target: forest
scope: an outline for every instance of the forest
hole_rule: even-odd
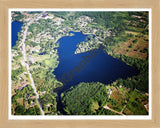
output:
[[[62,95],[62,102],[64,105],[64,109],[68,115],[89,115],[96,114],[96,111],[94,111],[95,104],[96,104],[100,107],[103,107],[105,105],[108,98],[108,95],[105,87],[104,84],[97,82],[98,83],[91,82],[93,83],[81,83],[77,86],[74,88],[72,88],[63,94]]]

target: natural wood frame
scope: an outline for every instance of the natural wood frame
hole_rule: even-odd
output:
[[[160,25],[159,27],[160,19],[159,15],[160,11],[160,1],[158,0],[113,0],[92,0],[88,1],[84,0],[67,0],[69,1],[63,0],[33,0],[35,1],[30,0],[26,1],[27,0],[0,0],[0,87],[1,85],[0,92],[0,128],[7,128],[14,127],[18,128],[47,127],[74,127],[78,128],[83,127],[120,127],[138,127],[143,128],[141,127],[149,128],[151,127],[156,128],[160,127],[160,117],[159,119],[160,112],[159,107],[160,109],[160,79],[158,79],[160,76],[159,72],[160,70],[159,65],[160,59],[158,60],[160,53],[159,47],[160,47],[159,40],[160,42]],[[9,28],[8,13],[10,8],[151,8],[152,10],[152,119],[150,120],[9,120],[8,117],[8,71],[9,73],[8,64],[8,54]]]

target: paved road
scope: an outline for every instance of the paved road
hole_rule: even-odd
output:
[[[32,75],[31,75],[29,66],[27,62],[26,51],[25,46],[25,42],[28,29],[29,25],[36,19],[41,17],[39,16],[42,14],[38,15],[34,18],[35,19],[30,20],[26,26],[25,25],[25,30],[23,34],[22,45],[23,43],[23,51],[22,52],[23,56],[26,66],[29,76],[29,77],[31,81],[31,85],[33,89],[35,94],[36,94],[36,98],[38,102],[38,105],[40,109],[42,115],[45,115],[41,105],[39,101],[39,94],[37,93],[33,78],[32,79]]]

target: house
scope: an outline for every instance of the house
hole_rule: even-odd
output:
[[[112,89],[107,90],[109,91],[109,99],[112,93]]]
[[[28,85],[24,82],[21,82],[21,84],[22,86],[17,89],[23,90],[22,89],[26,86]]]
[[[44,18],[48,15],[45,13],[43,13],[42,16]]]
[[[119,88],[122,88],[122,85],[119,85]]]

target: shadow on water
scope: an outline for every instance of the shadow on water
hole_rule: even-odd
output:
[[[63,108],[64,108],[61,97],[62,89],[64,87],[59,87],[53,90],[56,94],[57,92],[57,99],[56,97],[57,107],[57,111],[59,111],[62,115],[66,115],[67,114],[64,110]]]

